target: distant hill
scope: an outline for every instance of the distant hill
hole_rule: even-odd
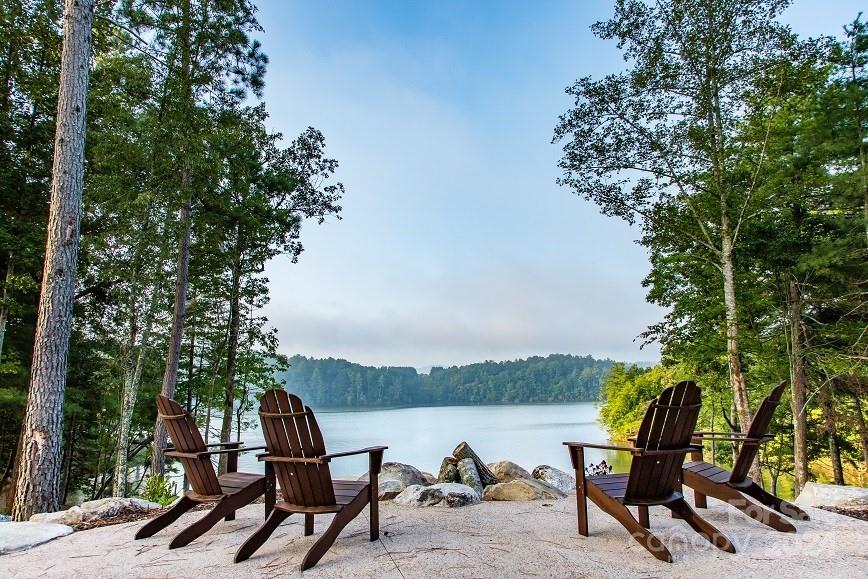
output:
[[[462,366],[432,367],[429,373],[420,373],[412,367],[370,367],[335,358],[317,359],[297,355],[289,359],[291,366],[281,376],[286,382],[286,389],[297,393],[309,404],[322,407],[360,407],[497,404],[594,401],[599,398],[602,379],[612,366],[612,360],[598,360],[588,356],[553,354],[545,357],[538,356],[512,361],[495,362],[489,361]]]

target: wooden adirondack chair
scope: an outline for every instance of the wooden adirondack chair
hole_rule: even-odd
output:
[[[274,503],[274,483],[261,474],[237,472],[238,452],[262,449],[266,447],[255,447],[241,448],[241,441],[206,445],[193,418],[175,401],[159,394],[156,399],[159,416],[164,420],[174,449],[167,451],[164,455],[179,458],[192,488],[173,506],[166,512],[148,522],[135,534],[135,540],[150,537],[175,521],[184,513],[200,503],[216,503],[213,509],[195,523],[182,531],[169,544],[170,549],[185,546],[212,528],[220,519],[233,520],[236,510],[251,503],[264,494],[266,498],[265,515],[269,513]],[[227,473],[217,476],[210,457],[218,454],[228,454]],[[220,450],[209,450],[209,447],[226,447]]]
[[[697,441],[708,440],[723,440],[742,445],[731,472],[703,461],[701,447],[691,455],[691,462],[683,465],[682,478],[684,484],[694,489],[695,505],[699,508],[707,508],[706,495],[725,501],[754,519],[782,532],[796,532],[795,526],[777,513],[781,513],[793,519],[809,520],[809,516],[798,507],[765,491],[747,475],[750,467],[757,454],[760,444],[772,439],[766,432],[786,385],[783,381],[762,401],[753,419],[747,433],[725,433],[701,432],[693,433]],[[773,511],[747,499],[744,495],[750,496]]]
[[[697,447],[689,446],[700,408],[700,391],[694,382],[683,382],[664,390],[658,398],[651,402],[635,439],[635,447],[625,447],[574,442],[563,442],[568,448],[576,476],[578,531],[582,536],[588,536],[587,497],[622,524],[641,545],[661,561],[672,562],[672,555],[659,539],[649,531],[648,507],[656,505],[665,506],[702,536],[720,549],[733,553],[736,549],[726,536],[691,509],[679,491],[678,478],[686,454]],[[584,448],[595,448],[630,452],[633,456],[629,474],[614,474],[598,476],[585,476]],[[639,521],[634,518],[627,506],[638,506]]]
[[[370,505],[370,541],[379,539],[378,494],[377,480],[386,446],[378,446],[352,451],[326,454],[322,435],[313,412],[296,396],[281,390],[270,390],[262,396],[259,413],[268,451],[259,458],[273,467],[283,497],[265,521],[237,551],[234,559],[236,563],[246,560],[264,543],[275,529],[292,513],[303,513],[305,517],[305,536],[314,534],[314,515],[331,513],[335,515],[328,529],[306,554],[301,565],[302,571],[313,567],[329,549],[343,528],[363,510],[366,505]],[[369,455],[369,481],[354,481],[332,480],[328,463],[334,458],[365,453]]]

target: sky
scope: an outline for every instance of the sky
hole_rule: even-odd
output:
[[[572,104],[563,89],[579,76],[601,77],[625,66],[614,42],[594,38],[589,26],[612,15],[612,1],[343,1],[257,0],[263,48],[270,58],[264,96],[270,115],[269,126],[290,140],[311,125],[325,134],[328,155],[341,162],[336,176],[346,187],[341,220],[304,224],[302,239],[305,249],[296,265],[281,256],[267,265],[272,301],[263,311],[279,332],[281,353],[343,358],[368,365],[399,365],[419,368],[560,353],[584,354],[624,361],[654,361],[660,357],[657,344],[642,347],[638,335],[666,312],[646,302],[642,280],[650,270],[646,251],[634,242],[639,232],[622,221],[600,215],[596,207],[555,184],[560,147],[550,142],[557,119]],[[859,13],[860,1],[799,0],[781,18],[802,37],[836,34]]]

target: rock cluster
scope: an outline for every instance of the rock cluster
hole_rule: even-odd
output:
[[[52,523],[71,526],[86,521],[110,518],[125,514],[151,511],[161,509],[162,505],[137,498],[110,497],[103,499],[85,502],[80,506],[74,506],[66,510],[48,513],[43,513],[32,515],[29,522],[46,523]]]
[[[530,472],[513,462],[507,460],[484,464],[466,442],[461,442],[451,456],[444,457],[436,478],[409,465],[398,463],[385,463],[379,478],[379,499],[384,500],[394,499],[395,503],[419,507],[436,505],[454,507],[477,503],[481,500],[512,501],[555,500],[565,498],[567,493],[575,488],[575,480],[571,475],[548,465],[540,465]]]

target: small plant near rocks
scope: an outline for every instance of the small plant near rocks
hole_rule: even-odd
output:
[[[144,489],[140,496],[149,501],[158,503],[164,506],[168,506],[177,499],[177,489],[175,483],[170,482],[165,476],[159,475],[151,475],[145,480]]]
[[[585,469],[586,476],[598,476],[607,475],[612,473],[612,466],[608,464],[604,459],[600,463],[588,465]]]

